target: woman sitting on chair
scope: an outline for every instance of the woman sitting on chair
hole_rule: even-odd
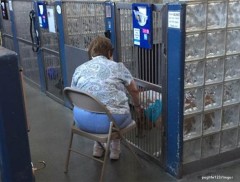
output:
[[[113,52],[112,44],[108,38],[102,36],[98,36],[90,43],[88,52],[90,60],[76,68],[72,78],[71,86],[85,92],[89,93],[97,98],[107,107],[113,116],[119,128],[123,128],[129,125],[132,121],[127,94],[128,93],[130,94],[134,105],[137,112],[140,112],[139,92],[132,76],[128,69],[124,65],[123,63],[117,63],[112,60]],[[110,123],[109,122],[107,115],[103,114],[89,112],[85,110],[75,107],[73,113],[76,124],[76,126],[85,131],[95,133],[108,133]],[[110,159],[119,159],[120,151],[120,139],[111,140],[110,149]],[[93,157],[101,157],[104,151],[96,141],[93,148]]]

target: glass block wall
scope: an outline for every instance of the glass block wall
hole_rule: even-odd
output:
[[[207,0],[205,1],[192,1],[187,2],[186,13],[186,32],[185,55],[185,65],[184,102],[184,121],[183,134],[184,138],[183,153],[183,163],[189,163],[232,150],[240,147],[240,119],[239,119],[240,105],[240,18],[239,14],[240,10],[240,0],[217,0],[213,1]]]
[[[65,35],[65,40],[66,44],[79,48],[86,50],[87,50],[88,47],[92,39],[98,35],[104,35],[105,29],[105,9],[104,2],[79,2],[75,1],[71,2],[66,1],[63,5],[65,31],[64,29]]]

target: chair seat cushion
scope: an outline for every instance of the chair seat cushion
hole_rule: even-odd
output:
[[[82,130],[87,131],[85,132],[98,133],[104,134],[108,133],[109,127],[110,122],[107,115],[105,114],[91,112],[81,109],[77,107],[74,107],[73,110],[74,120],[76,124],[76,126]],[[132,120],[130,114],[112,114],[112,115],[116,122],[119,128],[124,128],[130,124]]]

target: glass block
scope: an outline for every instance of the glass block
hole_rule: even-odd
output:
[[[221,110],[214,110],[216,111],[209,112],[204,114],[203,123],[203,134],[208,134],[213,132],[220,131],[221,127]]]
[[[203,85],[204,81],[204,62],[202,61],[197,61],[195,62],[189,62],[185,63],[185,81],[185,87],[190,86],[196,86]]]
[[[185,116],[184,123],[184,140],[186,140],[196,137],[201,136],[202,130],[201,131],[202,125],[201,120],[201,115],[194,115],[196,116],[186,117]]]
[[[226,48],[227,54],[232,54],[239,53],[240,51],[240,30],[231,30],[227,32],[227,45],[226,45],[227,47]]]
[[[213,2],[208,4],[208,17],[207,21],[208,29],[218,28],[222,28],[226,26],[226,19],[227,11],[227,7],[225,2]]]
[[[240,26],[240,18],[239,14],[240,10],[240,2],[238,1],[232,1],[234,2],[229,2],[228,15],[228,27],[233,27]]]
[[[221,142],[221,152],[223,152],[231,150],[235,148],[236,148],[237,144],[238,134],[238,129],[236,128],[233,129],[225,130],[222,131]]]
[[[201,87],[197,87],[199,88],[186,89],[185,91],[185,95],[184,108],[185,114],[192,113],[200,111],[202,111],[203,107],[203,88]]]
[[[185,141],[183,147],[183,163],[188,163],[194,161],[199,160],[201,156],[201,141],[200,139],[196,139],[198,140]]]
[[[211,59],[206,61],[205,72],[205,82],[208,83],[214,83],[219,82],[223,80],[224,71],[223,67],[224,69],[224,59],[222,58],[218,58],[214,59]]]
[[[233,56],[228,56],[225,61],[225,80],[228,80],[236,78],[240,78],[240,55],[237,55]]]
[[[224,104],[229,104],[239,102],[240,98],[240,91],[239,93],[240,87],[240,80],[236,80],[234,81],[230,81],[225,83],[224,86],[224,93],[223,100]]]
[[[238,126],[239,122],[239,106],[231,106],[229,107],[225,107],[223,110],[222,127],[222,129],[226,129]]]
[[[77,21],[79,20],[75,19],[68,19],[67,22],[67,29],[69,34],[72,34],[76,32],[77,25]]]
[[[202,139],[202,158],[203,158],[215,155],[219,153],[220,145],[220,134],[218,133],[216,134],[207,136]]]
[[[185,57],[186,61],[191,60],[201,59],[205,57],[205,34],[204,32],[200,32],[202,33],[190,34],[186,36]]]
[[[206,56],[209,57],[213,57],[220,56],[225,54],[225,31],[210,31],[212,32],[208,32],[207,37],[207,49]]]
[[[186,8],[186,30],[188,31],[199,30],[203,30],[205,29],[206,21],[206,4],[202,4],[202,3],[200,4],[188,4]]]
[[[205,109],[210,109],[215,108],[221,106],[222,102],[222,85],[210,85],[205,87],[205,97],[204,101]]]

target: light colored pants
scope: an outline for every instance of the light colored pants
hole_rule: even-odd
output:
[[[108,133],[110,123],[107,115],[106,114],[102,114],[90,112],[79,108],[78,107],[74,107],[73,112],[74,120],[75,122],[77,127],[85,131],[93,133],[99,133],[101,134]],[[112,115],[116,122],[119,128],[123,128],[129,125],[131,122],[132,120],[130,112],[129,114],[114,114]]]

